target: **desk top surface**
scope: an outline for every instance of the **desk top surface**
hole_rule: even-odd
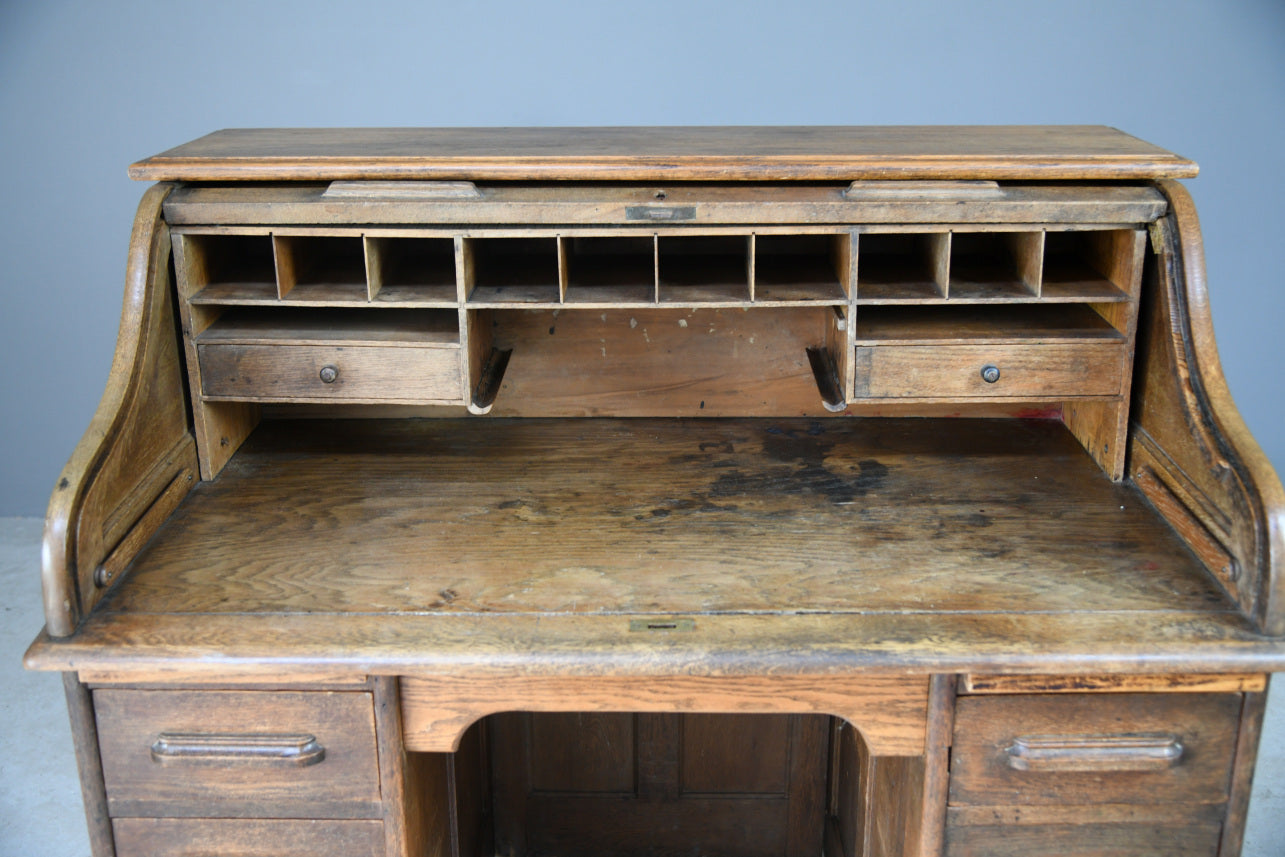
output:
[[[216,669],[435,672],[466,669],[665,671],[1014,670],[1054,672],[1278,670],[1285,655],[1278,642],[1256,636],[1188,550],[1131,486],[1109,482],[1060,425],[1040,421],[902,420],[598,420],[269,422],[263,426],[215,481],[197,487],[138,558],[129,575],[74,638],[37,641],[27,664],[42,669]],[[693,630],[660,637],[629,631],[635,618],[688,617]]]
[[[1107,126],[898,126],[498,128],[229,129],[216,132],[131,165],[130,177],[143,180],[236,181],[403,179],[437,180],[812,181],[883,179],[980,180],[1138,180],[1196,176],[1196,163]]]

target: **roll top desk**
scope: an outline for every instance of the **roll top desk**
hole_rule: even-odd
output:
[[[210,855],[901,857],[1036,855],[1238,855],[1269,674],[1285,667],[1283,487],[1231,404],[1213,343],[1196,211],[1178,179],[1196,175],[1192,162],[1109,128],[1050,127],[235,130],[218,132],[130,167],[147,189],[133,230],[118,347],[104,400],[53,491],[43,545],[46,628],[26,655],[29,667],[63,672],[95,857]]]

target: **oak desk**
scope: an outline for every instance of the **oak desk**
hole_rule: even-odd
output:
[[[45,626],[26,663],[64,673],[95,857],[157,855],[726,855],[730,857],[1239,854],[1268,674],[1285,668],[1285,492],[1231,403],[1213,346],[1196,212],[1178,179],[1196,175],[1192,162],[1109,128],[1108,127],[243,130],[222,131],[133,165],[130,175],[149,181],[133,231],[118,349],[104,401],[52,494],[44,547]]]

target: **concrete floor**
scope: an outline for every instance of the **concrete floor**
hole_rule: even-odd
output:
[[[89,848],[61,682],[56,674],[25,672],[21,666],[21,655],[42,624],[38,563],[41,520],[0,517],[0,588],[3,618],[0,622],[0,683],[9,690],[0,697],[0,857],[89,857]],[[1270,697],[1250,811],[1243,857],[1281,857],[1285,852],[1285,695],[1283,678]]]

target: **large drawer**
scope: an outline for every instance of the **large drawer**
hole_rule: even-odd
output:
[[[116,857],[204,857],[215,854],[242,857],[383,857],[385,850],[383,823],[376,820],[344,821],[220,819],[180,819],[125,818],[112,821]]]
[[[964,697],[958,700],[950,776],[950,804],[959,806],[1217,803],[1227,799],[1241,706],[1241,694],[1140,694],[1064,694]]]
[[[960,398],[983,397],[1029,398],[1098,396],[1102,397],[1120,395],[1124,378],[1123,346],[1117,343],[1066,343],[949,345],[889,345],[863,346],[856,348],[856,398]]]
[[[1221,823],[1197,820],[1178,823],[1102,823],[1087,816],[1081,824],[1058,824],[952,827],[947,830],[944,857],[1214,857],[1218,854]]]
[[[458,402],[462,395],[459,347],[220,344],[198,345],[202,392],[206,398],[257,401],[446,402]]]
[[[98,689],[93,695],[109,812],[114,817],[378,818],[382,816],[372,695],[360,692],[208,691]]]

